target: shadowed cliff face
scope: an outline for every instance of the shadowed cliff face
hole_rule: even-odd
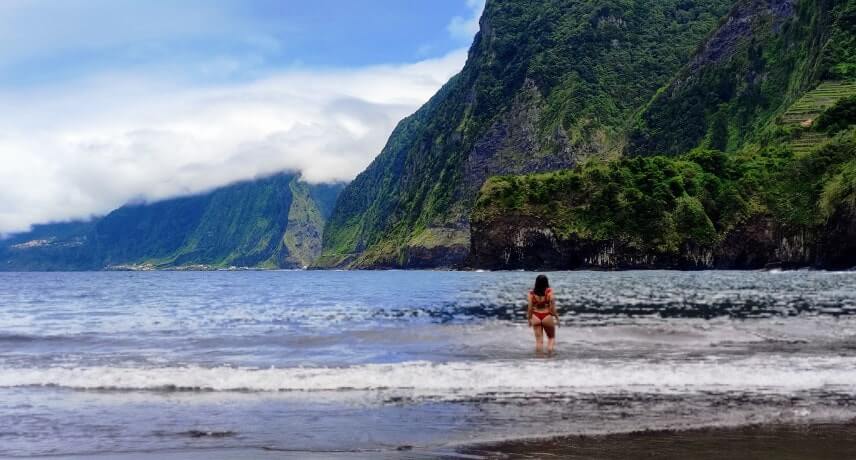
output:
[[[483,224],[474,222],[472,251],[468,263],[474,268],[497,269],[561,270],[585,268],[604,269],[639,269],[662,268],[692,269],[713,268],[715,253],[710,249],[686,245],[677,253],[658,253],[635,248],[631,242],[620,240],[595,240],[574,236],[562,237],[548,227],[543,227],[543,221],[511,214],[503,218]]]
[[[838,210],[824,228],[822,250],[816,259],[818,265],[832,269],[846,269],[856,267],[856,209],[851,208]]]
[[[474,222],[472,248],[467,264],[473,268],[496,269],[529,269],[558,270],[588,268],[597,269],[745,269],[809,267],[831,269],[850,269],[856,262],[856,216],[852,211],[838,213],[821,229],[806,230],[781,226],[768,216],[752,218],[728,232],[720,243],[708,246],[685,244],[679,251],[668,253],[641,251],[626,240],[596,240],[576,237],[560,237],[541,220],[532,217],[511,214],[486,222]]]

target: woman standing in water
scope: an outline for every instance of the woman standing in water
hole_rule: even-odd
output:
[[[547,353],[553,353],[555,345],[555,331],[558,320],[554,295],[552,290],[549,286],[548,278],[542,274],[537,276],[533,290],[528,293],[528,306],[527,317],[530,325],[534,330],[537,352],[543,351],[543,332],[548,336]]]

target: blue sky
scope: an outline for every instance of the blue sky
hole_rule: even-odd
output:
[[[309,182],[349,181],[378,154],[397,121],[414,111],[464,65],[484,0],[239,0],[5,0],[0,3],[0,187],[0,235],[27,230],[32,224],[84,218],[103,214],[131,200],[153,201],[208,190],[228,183],[285,170],[298,171]]]
[[[6,0],[0,7],[0,47],[0,84],[7,86],[53,83],[115,69],[172,72],[176,77],[208,82],[257,78],[273,71],[291,68],[349,67],[412,61],[441,56],[470,42],[471,36],[450,33],[449,26],[454,18],[471,18],[473,3],[462,0],[317,0],[309,1],[287,0],[172,0],[87,0],[35,1]],[[221,63],[216,72],[211,70],[212,63]]]

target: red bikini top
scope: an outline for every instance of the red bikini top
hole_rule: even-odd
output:
[[[538,296],[534,291],[529,291],[532,299],[533,308],[538,309],[542,309],[549,308],[550,304],[550,298],[552,294],[552,288],[547,288],[543,297]]]

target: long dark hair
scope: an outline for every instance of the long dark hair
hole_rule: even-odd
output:
[[[544,297],[549,286],[549,282],[547,276],[541,274],[536,277],[534,288],[533,291],[536,295]]]

